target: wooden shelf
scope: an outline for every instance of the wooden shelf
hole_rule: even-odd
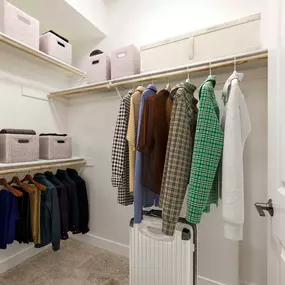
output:
[[[224,68],[234,66],[234,64],[239,65],[250,62],[256,62],[262,60],[267,60],[268,56],[267,50],[259,50],[257,51],[240,54],[233,55],[225,57],[201,62],[197,62],[192,64],[168,69],[145,73],[140,74],[112,80],[91,84],[76,87],[72,88],[51,93],[48,96],[49,99],[53,99],[59,97],[74,95],[83,95],[88,92],[107,91],[114,88],[124,85],[124,86],[138,84],[142,82],[151,82],[158,79],[169,79],[173,77],[190,74],[207,71],[211,67],[212,70],[220,68]]]
[[[53,57],[33,48],[26,45],[14,39],[3,33],[0,33],[0,42],[2,42],[25,53],[40,59],[46,62],[64,70],[70,73],[71,74],[76,75],[82,77],[86,77],[86,73]]]
[[[69,167],[77,165],[85,165],[87,161],[83,158],[79,157],[73,157],[71,158],[66,159],[44,160],[39,160],[30,162],[8,163],[0,163],[0,175],[7,174],[23,172],[31,171],[44,170],[55,167],[62,168]]]

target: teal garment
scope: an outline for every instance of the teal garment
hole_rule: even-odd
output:
[[[40,219],[41,239],[41,243],[35,245],[36,248],[40,248],[47,245],[52,241],[52,246],[54,251],[59,250],[60,246],[61,227],[60,222],[61,222],[60,215],[58,196],[56,187],[50,182],[46,179],[45,175],[41,174],[35,174],[34,180],[43,185],[47,187],[47,191],[41,191],[41,215]]]

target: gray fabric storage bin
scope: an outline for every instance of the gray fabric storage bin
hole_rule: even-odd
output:
[[[72,156],[72,143],[71,137],[65,136],[40,136],[39,142],[40,148],[39,146],[40,152],[40,158],[43,159],[58,159],[71,158]]]
[[[0,162],[8,163],[25,162],[34,161],[39,159],[39,137],[36,135],[32,135],[10,134],[0,134]]]
[[[133,75],[141,73],[140,72],[140,52],[134,45],[130,45],[130,46],[123,47],[116,50],[111,53],[111,77],[112,79],[124,77]]]

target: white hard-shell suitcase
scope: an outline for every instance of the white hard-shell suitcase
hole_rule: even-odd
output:
[[[151,210],[144,213],[144,218],[141,224],[134,224],[133,219],[131,220],[130,225],[130,285],[197,285],[197,230],[196,225],[189,224],[184,218],[180,218],[173,237],[165,236],[161,231],[162,223],[160,210]]]

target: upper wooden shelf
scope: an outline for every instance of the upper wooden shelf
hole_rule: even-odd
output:
[[[43,160],[40,160],[28,162],[10,163],[0,163],[0,173],[1,175],[21,172],[32,171],[41,171],[46,170],[50,168],[63,168],[70,167],[78,165],[84,165],[86,164],[86,160],[84,158],[80,157],[74,157],[65,159]]]
[[[0,42],[1,42],[19,50],[34,57],[53,65],[68,72],[68,73],[82,77],[86,77],[86,73],[68,64],[64,63],[64,62],[53,57],[33,48],[26,45],[14,39],[3,33],[0,33]]]
[[[192,64],[183,66],[139,74],[122,78],[91,84],[84,85],[71,88],[54,92],[49,94],[47,98],[52,99],[59,97],[67,97],[71,95],[83,95],[89,92],[97,92],[108,91],[113,88],[121,86],[132,86],[136,84],[148,82],[153,82],[154,80],[165,79],[169,80],[171,78],[184,76],[188,73],[192,75],[194,73],[201,72],[205,72],[211,68],[212,70],[216,69],[232,67],[236,64],[237,65],[241,65],[247,63],[253,63],[258,62],[262,60],[267,60],[268,54],[267,50],[256,50],[258,51],[249,52],[241,54],[237,54],[220,58],[204,61],[192,63]]]

